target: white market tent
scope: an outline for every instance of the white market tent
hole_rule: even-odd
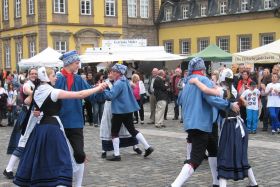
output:
[[[238,53],[234,53],[232,58],[232,62],[235,63],[279,63],[280,61],[280,39],[269,44],[250,50]]]
[[[62,54],[53,49],[49,47],[48,47],[41,52],[34,56],[28,59],[23,59],[18,63],[19,67],[36,67],[40,66],[53,67],[63,67],[63,63],[59,58]]]
[[[82,63],[98,63],[102,62],[123,61],[171,61],[182,60],[186,59],[186,57],[174,54],[166,53],[163,46],[146,46],[144,47],[129,47],[107,48],[87,48],[86,52],[82,55],[81,54],[81,59]]]

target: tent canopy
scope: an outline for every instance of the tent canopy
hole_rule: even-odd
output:
[[[97,63],[102,62],[123,61],[167,61],[184,60],[186,57],[179,56],[174,54],[166,53],[163,46],[147,46],[145,47],[130,47],[108,48],[87,48],[86,52],[82,55],[81,54],[81,59],[82,63]]]
[[[220,48],[216,45],[215,44],[211,44],[206,48],[198,53],[192,55],[187,58],[188,61],[195,57],[200,57],[204,59],[206,61],[212,61],[217,62],[226,61],[230,61],[232,60],[232,56],[231,54],[226,52]]]
[[[279,63],[280,61],[280,39],[269,44],[256,48],[246,51],[238,53],[234,53],[233,56],[233,63]]]
[[[59,58],[62,54],[53,49],[49,47],[32,57],[28,59],[23,59],[18,63],[19,67],[29,67],[38,66],[55,67],[62,67],[63,65],[63,63]]]

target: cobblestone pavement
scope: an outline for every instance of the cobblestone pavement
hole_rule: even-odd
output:
[[[177,121],[173,121],[173,107],[171,103],[169,107],[168,119],[165,123],[167,127],[163,129],[157,129],[153,126],[146,124],[136,126],[144,135],[151,145],[155,148],[155,152],[148,158],[144,159],[143,156],[136,155],[131,148],[121,149],[122,162],[109,162],[100,158],[101,152],[101,144],[99,138],[99,128],[86,125],[84,132],[85,134],[85,148],[88,160],[86,167],[83,185],[89,187],[164,187],[168,185],[173,181],[180,171],[183,165],[185,159],[186,143],[185,139],[186,135],[183,131],[182,125]],[[250,163],[253,168],[259,186],[266,187],[280,187],[279,177],[280,164],[280,135],[272,135],[267,132],[263,132],[259,131],[256,135],[250,135],[249,150],[249,157]],[[211,176],[209,167],[207,161],[204,161],[186,184],[187,187],[204,187],[211,186]],[[9,157],[6,153],[7,146],[12,129],[11,127],[4,127],[0,129],[0,156],[1,172],[6,167]],[[230,181],[228,186],[233,187],[245,187],[248,183],[248,179],[236,182]],[[11,182],[0,175],[0,187],[8,187],[13,186]],[[148,120],[148,111],[144,115]],[[145,105],[145,111],[150,110]]]

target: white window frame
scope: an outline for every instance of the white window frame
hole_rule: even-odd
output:
[[[270,9],[272,8],[272,0],[264,0],[263,4],[264,2],[264,9],[267,9],[265,10]]]
[[[241,12],[248,12],[249,10],[249,4],[248,0],[241,0]]]
[[[274,35],[272,34],[265,34],[261,36],[261,44],[262,46],[270,43],[275,41]],[[271,40],[269,39],[271,41],[265,41],[266,38],[269,38],[267,37],[272,38]]]
[[[165,21],[171,21],[172,15],[172,8],[171,7],[167,7],[164,9],[164,13]]]
[[[200,15],[201,17],[205,17],[206,15],[206,8],[207,10],[206,4],[200,4]]]
[[[168,53],[172,53],[173,51],[173,43],[170,41],[166,41],[164,44],[165,51]]]
[[[80,0],[80,11],[81,15],[92,15],[92,5],[91,0]],[[82,4],[84,4],[84,7],[83,6]],[[84,8],[84,10],[82,9]]]
[[[15,3],[15,16],[16,18],[20,18],[21,16],[21,0],[16,0]]]
[[[8,0],[4,0],[3,5],[3,19],[5,20],[9,20],[9,7]]]
[[[56,41],[55,44],[55,50],[61,53],[65,53],[67,50],[67,42],[65,41]],[[62,49],[63,44],[62,46],[62,44],[64,43],[65,49]]]
[[[133,18],[137,17],[137,1],[135,0],[128,0],[128,17]]]
[[[7,45],[5,47],[5,67],[7,68],[11,68],[11,64],[10,53],[10,47],[11,46]]]
[[[189,7],[187,5],[183,5],[182,8],[182,19],[187,19],[188,17]]]
[[[240,52],[246,51],[251,49],[251,42],[252,42],[250,37],[248,36],[240,36],[239,39],[239,48]],[[248,39],[248,41],[242,41],[242,39]],[[247,48],[243,46],[244,44],[249,46],[247,47],[249,48]],[[244,43],[245,42],[247,43]]]
[[[65,0],[54,0],[54,13],[59,14],[65,14],[66,12],[65,7],[66,9]],[[63,7],[60,6],[60,4],[62,4],[63,2]],[[63,12],[62,10],[63,8]]]
[[[218,46],[223,50],[227,52],[229,52],[229,42],[230,42],[228,37],[219,37],[218,40]],[[226,46],[225,44],[226,42]]]
[[[190,41],[186,40],[182,40],[181,45],[181,54],[187,55],[190,54]]]
[[[221,3],[220,1],[220,13],[221,15],[225,15],[227,10],[227,2],[226,1],[222,1]]]
[[[36,55],[36,48],[35,41],[30,41],[29,44],[29,57],[32,57]]]
[[[17,63],[21,61],[23,52],[22,49],[23,51],[22,46],[23,45],[19,42],[17,42],[16,45],[16,51],[17,55],[16,53],[17,59]]]
[[[115,0],[106,0],[105,5],[105,12],[106,16],[116,16],[116,7],[115,9],[116,5]]]
[[[209,40],[207,39],[200,39],[199,42],[199,51],[201,51],[205,49],[205,48],[209,46]]]
[[[28,14],[31,15],[35,14],[34,7],[34,0],[29,0],[28,5]]]
[[[148,18],[149,16],[149,0],[140,0],[140,17],[143,18]]]

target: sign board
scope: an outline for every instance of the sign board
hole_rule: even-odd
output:
[[[276,63],[280,62],[280,56],[279,54],[275,54],[269,53],[268,54],[264,54],[251,56],[245,56],[237,55],[233,55],[233,63]]]
[[[143,47],[147,46],[147,39],[122,39],[118,40],[102,40],[102,47],[110,48],[121,47]]]

